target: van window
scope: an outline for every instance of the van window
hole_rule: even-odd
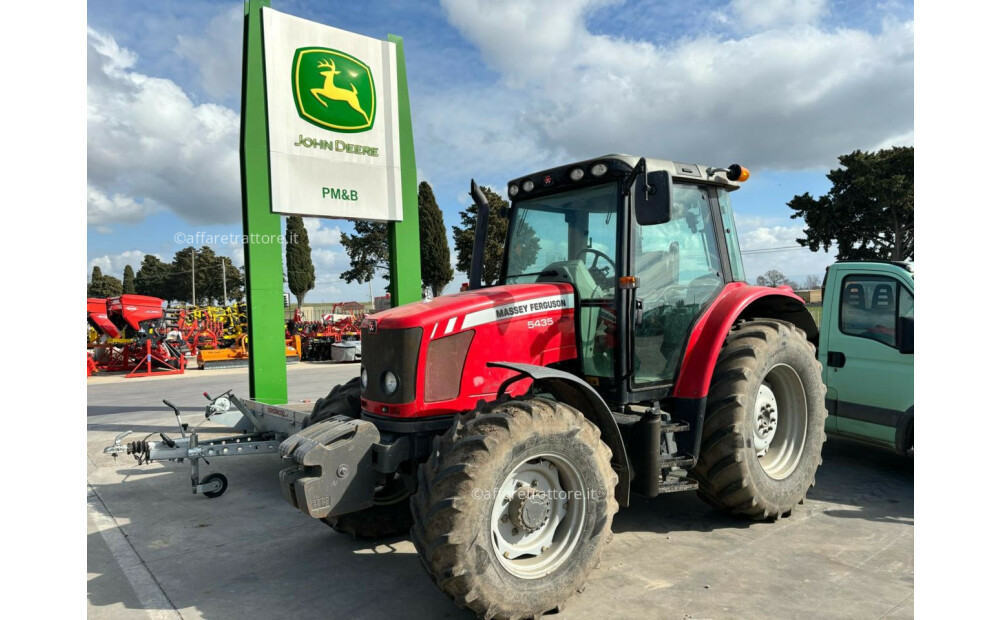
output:
[[[841,293],[839,326],[842,334],[875,340],[891,347],[896,347],[896,326],[898,316],[913,316],[913,296],[898,281],[890,277],[869,275],[852,275],[845,278],[842,285]]]

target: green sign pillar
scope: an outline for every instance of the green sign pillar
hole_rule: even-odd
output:
[[[396,47],[400,156],[403,211],[403,221],[389,223],[390,296],[393,307],[422,300],[417,179],[414,144],[402,37],[390,34],[388,38]]]
[[[262,8],[270,5],[270,0],[247,0],[245,4],[243,78],[241,117],[241,163],[245,269],[249,338],[250,398],[269,404],[287,403],[287,382],[285,352],[285,340],[281,230],[281,216],[271,213],[271,203],[262,16]]]

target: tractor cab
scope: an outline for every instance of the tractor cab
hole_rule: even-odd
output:
[[[668,394],[678,370],[685,345],[694,322],[729,282],[745,280],[729,197],[749,174],[739,166],[724,169],[611,154],[601,158],[548,170],[517,179],[508,185],[511,208],[500,284],[564,281],[573,285],[579,303],[577,334],[579,355],[574,374],[580,374],[608,400],[621,404],[657,400]]]

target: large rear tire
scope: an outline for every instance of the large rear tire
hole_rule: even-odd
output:
[[[393,479],[375,490],[375,505],[361,511],[320,519],[336,531],[356,537],[374,539],[399,535],[408,531],[412,523],[412,518],[409,505],[409,499],[412,494],[407,487],[405,478],[397,474]],[[337,415],[342,415],[355,419],[361,418],[361,386],[359,377],[333,388],[327,397],[317,400],[307,425],[311,425]]]
[[[709,391],[701,450],[698,462],[692,473],[699,483],[699,496],[709,504],[724,511],[760,520],[785,516],[802,501],[814,483],[825,437],[825,387],[813,345],[809,343],[803,331],[784,321],[762,319],[742,322],[731,330],[720,353]]]
[[[435,584],[455,603],[487,618],[531,618],[560,608],[569,597],[581,590],[588,573],[596,566],[611,535],[611,523],[618,506],[613,493],[618,478],[610,466],[611,451],[601,440],[599,430],[576,409],[549,399],[537,397],[485,404],[456,420],[450,431],[436,438],[431,458],[418,469],[418,492],[410,499],[415,521],[411,533],[420,560]]]

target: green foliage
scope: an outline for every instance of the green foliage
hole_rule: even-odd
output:
[[[763,276],[758,276],[756,281],[757,285],[762,286],[774,287],[786,285],[794,289],[798,289],[799,287],[798,283],[790,280],[781,272],[775,269],[767,271]]]
[[[809,247],[813,251],[828,250],[833,242],[838,244],[838,260],[890,259],[895,260],[914,259],[914,147],[894,147],[874,153],[858,151],[838,157],[842,167],[827,174],[833,186],[828,194],[815,199],[808,193],[796,196],[787,204],[795,212],[791,218],[804,218],[806,239],[796,239],[800,245]]]
[[[126,265],[124,269],[122,284],[122,294],[136,294],[135,281],[135,275],[131,265]]]
[[[500,216],[501,210],[509,206],[508,201],[492,190],[486,187],[481,187],[489,206],[489,215],[482,273],[484,287],[496,284],[499,279],[508,226],[508,218]],[[456,250],[458,256],[457,265],[459,270],[471,276],[472,257],[478,208],[474,203],[461,212],[461,225],[452,227]],[[518,242],[521,250],[511,260],[510,268],[512,272],[519,273],[534,262],[540,247],[537,235],[530,225],[525,224],[520,232]]]
[[[419,184],[418,198],[421,272],[423,288],[430,288],[433,295],[438,296],[444,288],[454,277],[454,271],[451,264],[449,247],[442,213],[437,203],[431,186],[425,181]]]
[[[288,287],[291,292],[296,298],[298,307],[301,307],[307,292],[315,287],[315,270],[312,261],[308,235],[301,217],[297,216],[289,216],[286,221],[286,267]]]
[[[122,294],[122,283],[119,279],[112,276],[105,276],[99,267],[95,266],[93,269],[87,292],[88,297],[99,298],[105,298],[114,297]]]
[[[341,233],[341,242],[350,260],[351,268],[340,274],[340,278],[346,282],[365,283],[373,279],[377,273],[384,276],[388,276],[389,266],[388,235],[388,224],[385,222],[357,220],[352,222],[355,230],[354,234]]]
[[[138,272],[135,277],[135,290],[138,294],[151,296],[169,300],[174,298],[170,295],[170,283],[169,278],[171,266],[153,255],[147,254],[143,259]]]
[[[223,293],[222,270],[226,268],[226,287],[229,298],[239,300],[243,298],[244,277],[242,271],[234,266],[230,258],[217,256],[211,247],[204,246],[196,251],[192,246],[176,252],[172,263],[166,266],[166,285],[157,290],[157,296],[167,300],[173,300],[191,303],[192,265],[192,251],[194,251],[194,277],[196,304],[202,305],[214,302],[223,303]],[[158,272],[162,263],[147,255],[137,278],[137,289],[142,289],[138,285],[148,259],[152,258],[151,265],[151,272]],[[151,277],[151,285],[155,280]]]

